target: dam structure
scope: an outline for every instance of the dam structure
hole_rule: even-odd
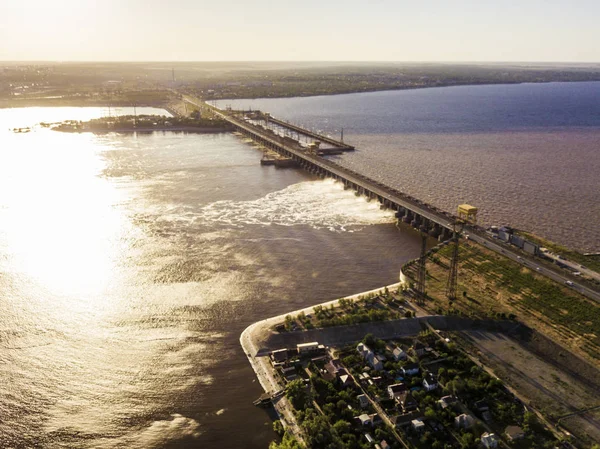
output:
[[[318,176],[332,178],[342,183],[345,189],[353,189],[359,195],[364,195],[370,200],[378,201],[383,208],[394,210],[397,218],[403,222],[442,241],[451,238],[454,224],[458,217],[419,200],[398,190],[388,186],[327,159],[323,156],[356,150],[355,148],[342,142],[272,117],[268,113],[253,111],[222,110],[205,103],[186,98],[185,100],[201,108],[230,123],[235,130],[263,147],[291,160],[298,166]]]

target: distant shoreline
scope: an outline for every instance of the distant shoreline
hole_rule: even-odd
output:
[[[600,79],[596,80],[572,80],[558,81],[554,80],[542,81],[494,82],[448,83],[442,83],[435,85],[405,86],[392,87],[388,86],[376,87],[368,87],[360,89],[352,89],[328,92],[310,92],[300,93],[296,92],[282,93],[273,96],[257,95],[245,95],[237,96],[225,95],[207,98],[203,98],[203,101],[207,101],[275,99],[294,98],[321,97],[367,93],[427,89],[455,87],[509,85],[531,84],[570,83],[582,83],[589,82],[600,83]],[[12,99],[0,99],[0,109],[32,107],[132,107],[131,101],[118,100],[114,101],[90,101],[89,99],[61,98],[46,98]],[[148,102],[136,104],[137,107],[152,107],[164,109],[173,114],[171,102]]]
[[[75,129],[71,130],[61,129],[52,129],[55,131],[69,133],[92,133],[96,134],[119,133],[147,133],[167,131],[176,132],[181,132],[205,134],[212,134],[230,132],[233,130],[225,128],[213,128],[191,127],[154,127],[152,128],[119,128],[102,130],[94,129]]]

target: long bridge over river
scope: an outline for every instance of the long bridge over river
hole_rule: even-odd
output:
[[[339,181],[347,188],[354,189],[357,193],[379,201],[382,206],[396,211],[396,216],[404,222],[443,241],[451,237],[458,217],[452,214],[425,203],[413,197],[340,165],[319,155],[317,151],[311,151],[289,136],[278,134],[263,127],[240,111],[223,111],[197,99],[183,95],[183,100],[202,109],[208,109],[217,116],[230,123],[237,131],[263,146],[278,153],[283,156],[289,158],[308,171],[323,177],[330,177]],[[469,234],[470,239],[526,267],[536,269],[538,273],[560,283],[565,283],[575,290],[591,299],[600,302],[600,291],[593,287],[581,283],[580,279],[552,264],[546,264],[541,269],[539,259],[523,252],[518,252],[508,244],[488,236],[483,228],[474,224],[465,224],[462,229]],[[270,117],[277,126],[284,127],[298,136],[301,134],[325,143],[331,148],[341,151],[353,151],[354,147],[333,139]]]
[[[299,141],[275,133],[258,124],[248,116],[240,111],[224,111],[204,103],[185,97],[186,101],[204,109],[209,108],[213,114],[227,121],[239,132],[262,146],[294,161],[301,167],[310,172],[323,177],[330,177],[344,184],[345,188],[355,190],[358,194],[380,202],[382,206],[396,211],[396,216],[404,222],[443,241],[451,237],[454,223],[457,217],[449,213],[427,204],[402,192],[340,165],[321,156],[316,152],[301,146]],[[274,118],[269,116],[269,120],[275,123],[280,127],[286,127],[295,132],[311,137],[327,144],[332,148],[337,148],[341,151],[351,151],[355,148],[341,142]]]

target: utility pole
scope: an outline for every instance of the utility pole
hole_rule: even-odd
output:
[[[452,248],[452,252],[449,275],[447,282],[446,289],[446,296],[450,302],[456,300],[457,296],[458,265],[459,263],[459,238],[455,223],[453,227]]]
[[[416,289],[422,303],[425,297],[426,265],[426,253],[427,234],[421,231],[421,252],[418,265],[417,285]]]

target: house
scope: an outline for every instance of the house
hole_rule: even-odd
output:
[[[375,355],[372,351],[367,354],[366,359],[369,365],[375,370],[383,370],[383,363],[380,357],[380,356]]]
[[[395,348],[392,352],[395,361],[403,361],[407,359],[408,357],[407,353],[402,349],[398,347],[395,347]]]
[[[525,437],[525,433],[523,429],[521,427],[512,425],[510,426],[509,426],[505,429],[505,433],[509,441],[513,441],[521,439]]]
[[[415,340],[415,341],[412,347],[413,352],[419,357],[420,357],[425,354],[426,350],[426,346],[418,340]]]
[[[411,391],[405,391],[400,394],[400,396],[396,398],[397,403],[401,406],[404,413],[406,413],[417,409],[418,405],[416,401],[410,392]]]
[[[372,424],[371,416],[367,414],[362,414],[357,417],[357,418],[363,426],[371,426]]]
[[[346,373],[347,374],[340,374],[338,378],[340,382],[343,387],[348,387],[353,385],[354,383],[352,377]]]
[[[455,421],[454,422],[455,426],[459,429],[468,429],[472,427],[475,423],[475,419],[471,415],[462,413],[461,415],[455,417]]]
[[[363,343],[359,343],[357,346],[357,350],[360,356],[364,358],[362,359],[366,359],[367,355],[367,354],[372,352],[370,348],[366,345]]]
[[[381,449],[390,449],[391,447],[387,442],[386,440],[382,440],[380,444]]]
[[[271,353],[271,358],[274,363],[280,363],[286,361],[288,358],[288,350],[286,349],[278,349],[280,350],[276,350]]]
[[[456,403],[456,398],[453,396],[448,395],[443,397],[439,400],[437,402],[440,408],[444,409],[450,406],[455,403]]]
[[[290,367],[282,367],[281,371],[283,376],[287,382],[290,382],[299,378],[299,377],[296,372],[296,368],[292,366]]]
[[[357,396],[357,399],[361,408],[364,408],[368,406],[370,402],[368,398],[365,394],[360,394],[362,395]]]
[[[390,399],[396,400],[403,392],[408,391],[408,386],[404,383],[399,383],[397,384],[389,385],[387,389]]]
[[[419,373],[419,368],[418,364],[414,363],[413,363],[405,365],[402,369],[402,372],[405,377],[415,375]]]
[[[316,351],[319,349],[319,343],[317,342],[308,342],[310,343],[305,343],[297,344],[297,349],[299,354],[305,354]]]
[[[410,425],[413,420],[419,418],[423,416],[420,411],[414,411],[400,415],[396,415],[389,418],[393,426],[398,428]]]
[[[498,445],[498,439],[494,433],[490,433],[486,432],[481,435],[481,442],[487,449],[496,448]]]
[[[431,373],[427,373],[424,378],[423,380],[423,384],[424,388],[428,391],[431,391],[437,388],[438,386],[437,380],[435,376]]]
[[[424,430],[425,428],[425,424],[421,418],[419,418],[411,421],[411,426],[415,431],[420,432]]]

